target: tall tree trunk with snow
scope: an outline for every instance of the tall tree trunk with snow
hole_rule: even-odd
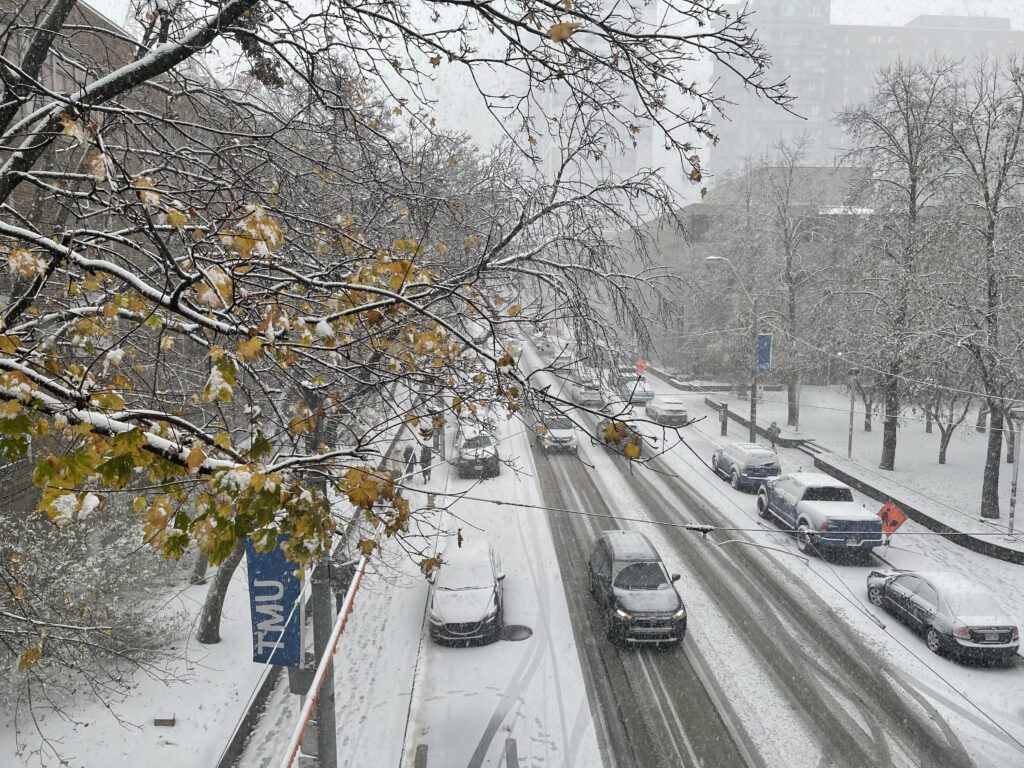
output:
[[[998,403],[993,408],[993,402],[989,400],[990,420],[986,449],[981,502],[981,517],[991,519],[996,519],[1000,517],[998,490],[1003,437],[1003,413]]]
[[[898,365],[894,365],[885,377],[883,391],[883,435],[882,448],[879,468],[885,470],[893,470],[895,465],[895,459],[897,443],[897,432],[900,407],[900,382]]]
[[[955,429],[955,425],[951,426],[947,429],[940,422],[940,446],[939,450],[938,463],[942,465],[946,464],[947,454],[948,447]]]
[[[234,573],[245,552],[245,545],[244,540],[240,540],[231,554],[220,565],[210,585],[199,620],[196,632],[196,637],[199,642],[205,644],[215,644],[220,642],[220,636],[219,631],[223,607],[227,592]]]

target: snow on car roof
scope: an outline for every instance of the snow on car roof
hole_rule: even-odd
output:
[[[653,403],[657,406],[665,407],[682,408],[686,408],[686,402],[678,399],[671,399],[659,398]]]
[[[817,472],[794,472],[786,476],[804,486],[811,486],[841,488],[848,488],[848,485],[826,474]]]
[[[454,545],[447,546],[443,553],[443,564],[439,570],[436,583],[439,588],[463,588],[473,586],[486,586],[492,583],[494,579],[490,557],[490,546],[486,540],[473,537],[464,540],[461,547]]]
[[[974,593],[983,593],[984,591],[978,584],[959,574],[940,571],[912,571],[907,574],[918,576],[926,580],[946,596],[955,594]]]
[[[647,560],[656,558],[657,554],[650,542],[644,535],[638,532],[621,530],[615,531],[606,531],[603,535],[612,550],[613,558],[617,560]]]

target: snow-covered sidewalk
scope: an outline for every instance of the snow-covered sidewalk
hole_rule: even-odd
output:
[[[41,737],[30,725],[16,734],[14,724],[6,723],[0,731],[0,766],[67,766],[75,768],[101,768],[119,765],[140,765],[149,768],[181,768],[185,766],[215,766],[265,668],[253,663],[245,560],[236,569],[224,603],[220,644],[200,645],[190,635],[175,641],[168,650],[180,658],[165,665],[166,683],[137,671],[124,696],[106,703],[81,693],[76,701],[62,702],[75,721],[52,714],[37,713],[39,728],[52,745],[33,755]],[[192,621],[200,613],[208,587],[204,585],[184,587],[168,599],[168,609],[184,612]],[[154,726],[154,718],[175,720],[173,726]],[[18,752],[16,745],[19,741],[25,748]]]

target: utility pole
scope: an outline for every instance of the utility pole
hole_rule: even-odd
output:
[[[318,562],[311,573],[311,605],[314,639],[314,658],[320,660],[327,651],[334,623],[334,599],[331,581],[331,555],[328,551]],[[334,673],[332,660],[328,665],[316,702],[316,756],[318,768],[337,768]],[[322,442],[322,419],[324,398],[321,392],[309,387],[303,387],[304,399],[311,412],[312,428],[307,435],[307,448],[311,453],[317,451]],[[326,482],[323,476],[307,475],[307,481],[326,495]]]
[[[752,315],[751,325],[752,329],[753,361],[750,389],[749,443],[757,443],[757,428],[756,424],[757,414],[757,388],[760,363],[758,325],[758,306],[756,296],[750,296],[751,301]]]
[[[1016,422],[1017,432],[1015,447],[1014,470],[1012,478],[1008,528],[1008,538],[1013,539],[1015,509],[1017,494],[1019,471],[1021,459],[1021,440],[1024,433],[1024,408],[1018,406],[1008,410],[1007,416],[1011,423],[1011,430]]]
[[[848,372],[848,382],[850,390],[849,430],[848,435],[848,458],[852,458],[852,449],[854,422],[855,394],[856,394],[855,382],[855,378],[859,373],[859,369],[850,369]]]
[[[726,256],[705,256],[705,262],[723,262],[727,263],[735,276],[740,287],[750,302],[752,315],[751,324],[753,363],[750,379],[749,443],[757,443],[757,428],[756,424],[757,412],[757,386],[760,363],[758,326],[759,322],[757,297],[747,290],[733,262]]]

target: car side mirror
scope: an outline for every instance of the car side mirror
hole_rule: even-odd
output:
[[[682,575],[678,574],[672,574],[671,576],[671,580],[673,583],[679,581]]]
[[[499,581],[503,581],[505,577],[505,573],[501,573],[497,574],[496,579]]]

